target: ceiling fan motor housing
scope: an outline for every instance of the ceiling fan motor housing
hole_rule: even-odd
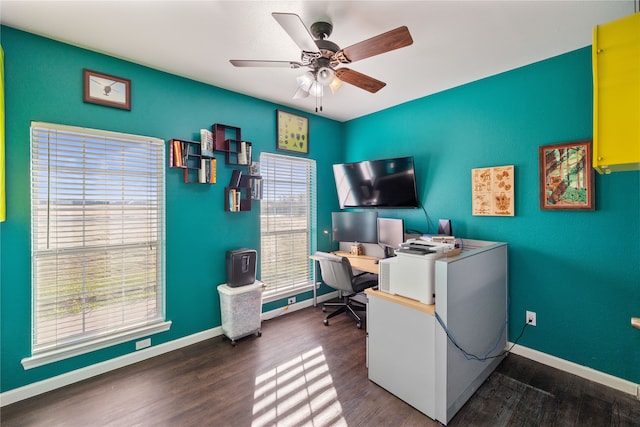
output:
[[[321,52],[323,57],[329,58],[336,53],[339,49],[338,45],[328,40],[315,40],[316,45]]]
[[[331,35],[333,28],[332,24],[327,22],[319,21],[321,22],[316,22],[311,25],[310,29],[312,36],[316,39],[322,40],[327,38]]]

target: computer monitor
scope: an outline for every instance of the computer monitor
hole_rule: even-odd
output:
[[[333,241],[340,242],[378,243],[376,220],[377,220],[377,211],[366,210],[368,211],[358,211],[332,212],[332,237]]]
[[[393,250],[398,248],[404,241],[404,222],[402,219],[388,218],[377,218],[378,240],[379,244],[384,247],[385,257],[389,257],[393,255]]]

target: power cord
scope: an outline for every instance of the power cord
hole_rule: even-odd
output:
[[[489,356],[496,349],[500,342],[506,327],[507,322],[504,323],[499,333],[495,344],[484,356],[480,357],[466,351],[458,344],[452,334],[446,326],[437,312],[435,312],[436,319],[445,332],[449,340],[463,355],[468,360],[485,361],[487,360],[501,357],[509,353],[518,342],[523,335],[526,328],[531,323],[526,322],[517,338],[507,350],[504,350],[498,354]]]
[[[409,228],[404,231],[409,234],[415,234],[419,235],[428,234],[432,224],[431,220],[426,210],[421,202],[419,202],[419,206],[422,210],[425,216],[426,221],[427,225],[427,229],[426,232],[421,231],[416,229],[409,229]]]
[[[428,234],[432,224],[431,220],[424,206],[420,201],[419,204],[420,207],[423,211],[424,212],[427,223],[427,233],[425,234]]]

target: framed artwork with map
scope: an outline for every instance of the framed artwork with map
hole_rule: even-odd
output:
[[[308,118],[284,111],[280,110],[276,110],[277,120],[277,150],[305,154],[309,154],[309,131]]]

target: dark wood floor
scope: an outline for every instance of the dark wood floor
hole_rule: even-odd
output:
[[[309,308],[262,323],[262,337],[246,337],[233,347],[222,337],[209,340],[48,393],[4,407],[0,413],[2,426],[272,426],[436,426],[440,425],[368,380],[365,364],[365,331],[357,329],[353,321],[344,314],[334,318],[328,328],[322,325],[323,314],[319,308]],[[634,397],[587,381],[514,355],[509,355],[448,425],[455,426],[640,426],[640,403]]]

